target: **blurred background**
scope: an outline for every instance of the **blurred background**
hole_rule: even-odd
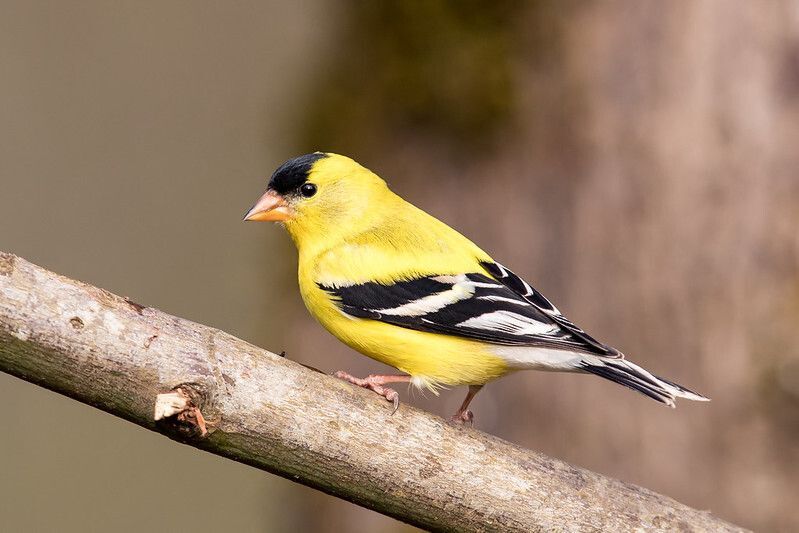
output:
[[[241,224],[241,215],[260,195],[273,168],[290,157],[318,149],[349,154],[384,177],[397,192],[466,234],[549,296],[569,317],[649,369],[708,395],[712,404],[681,403],[676,411],[609,383],[589,376],[521,373],[487,386],[474,402],[477,428],[580,466],[655,490],[758,531],[799,531],[799,108],[799,2],[656,1],[454,1],[138,2],[0,0],[0,249],[180,316],[212,325],[326,372],[344,368],[357,375],[387,370],[338,343],[309,318],[296,291],[294,246],[277,226]],[[274,476],[200,452],[5,375],[0,375],[0,520],[9,531],[409,531],[408,526]],[[404,400],[440,414],[452,413],[462,399],[463,389],[428,398],[402,393]],[[173,512],[189,486],[197,514]]]

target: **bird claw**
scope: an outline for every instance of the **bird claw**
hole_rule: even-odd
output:
[[[465,424],[473,425],[474,416],[472,411],[468,410],[459,411],[454,415],[450,419],[451,422],[462,425]]]
[[[353,383],[356,381],[360,381],[359,379],[344,371],[339,370],[334,373],[333,376],[339,379]]]
[[[398,410],[400,402],[398,392],[391,388],[382,386],[382,385],[369,381],[369,378],[366,378],[366,384],[360,386],[367,388],[384,397],[387,401],[392,402],[393,406],[392,415]]]
[[[392,402],[393,406],[392,415],[398,410],[400,404],[399,395],[396,391],[390,388],[385,388],[385,394],[383,394],[387,400]]]
[[[358,386],[369,389],[381,396],[393,404],[392,416],[398,410],[400,403],[399,395],[397,391],[383,385],[385,376],[369,376],[365,378],[357,378],[346,372],[342,371],[337,371],[332,375],[337,378]]]

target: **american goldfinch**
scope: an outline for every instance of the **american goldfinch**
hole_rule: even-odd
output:
[[[590,373],[635,390],[674,408],[675,398],[706,401],[705,397],[627,361],[621,352],[596,340],[568,319],[538,291],[455,230],[394,194],[380,177],[346,156],[317,152],[288,160],[274,172],[265,193],[245,215],[244,221],[277,221],[285,227],[299,252],[298,280],[302,297],[310,313],[334,336],[363,354],[400,370],[403,375],[373,375],[360,379],[340,371],[335,376],[374,391],[398,406],[398,393],[385,385],[404,381],[435,392],[441,386],[468,385],[468,395],[452,420],[471,423],[470,402],[485,383],[521,369]]]

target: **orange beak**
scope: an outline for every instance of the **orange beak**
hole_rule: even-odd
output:
[[[268,190],[246,214],[243,221],[284,221],[290,218],[292,212],[284,197],[272,190]]]

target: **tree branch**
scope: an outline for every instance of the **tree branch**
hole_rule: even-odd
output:
[[[614,530],[648,529],[707,531],[742,531],[737,527],[653,492],[568,465],[469,428],[456,427],[431,414],[403,405],[393,417],[391,405],[372,394],[256,347],[223,332],[148,308],[92,286],[59,276],[15,256],[0,252],[0,369],[206,451],[246,463],[426,529],[467,531]]]

